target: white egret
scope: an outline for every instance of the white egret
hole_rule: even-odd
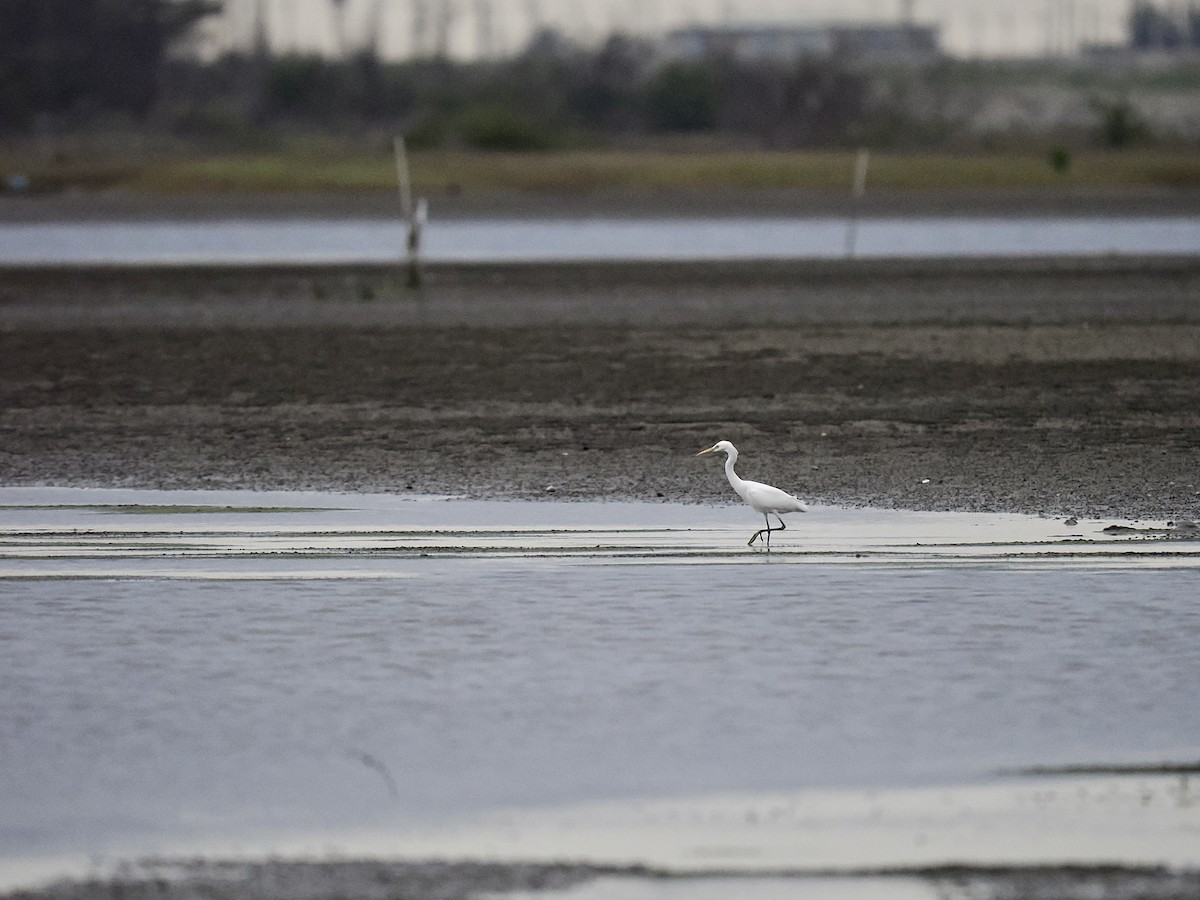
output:
[[[780,514],[808,511],[804,502],[780,489],[769,485],[739,478],[734,467],[739,455],[736,447],[728,441],[722,440],[711,447],[697,453],[696,457],[706,457],[722,452],[726,454],[725,473],[735,492],[750,506],[764,515],[767,527],[754,533],[747,545],[752,545],[761,535],[766,534],[765,544],[770,547],[770,536],[773,531],[787,529]],[[769,514],[774,514],[779,522],[779,528],[771,528]]]

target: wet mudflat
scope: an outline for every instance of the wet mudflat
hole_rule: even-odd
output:
[[[286,578],[403,578],[440,560],[572,560],[591,563],[800,564],[809,567],[853,562],[857,566],[968,566],[990,561],[1030,564],[1187,568],[1200,564],[1200,527],[1188,520],[1166,522],[1040,517],[1029,515],[894,511],[816,507],[807,514],[787,515],[791,527],[775,531],[772,544],[748,541],[763,525],[760,515],[740,504],[706,505],[619,501],[471,500],[461,497],[303,492],[175,491],[51,488],[0,488],[0,578]]]

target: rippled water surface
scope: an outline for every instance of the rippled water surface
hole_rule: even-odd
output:
[[[1200,718],[1195,692],[1200,665],[1199,544],[1164,527],[1113,536],[1106,523],[821,509],[793,518],[770,554],[745,547],[756,519],[742,507],[560,503],[479,503],[352,496],[50,491],[0,490],[0,857],[77,852],[142,852],[229,836],[392,827],[508,808],[717,793],[969,783],[1027,764],[1150,761],[1198,755]]]

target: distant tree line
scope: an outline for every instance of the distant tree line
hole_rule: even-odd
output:
[[[597,49],[583,48],[550,31],[537,35],[522,54],[504,61],[464,63],[439,58],[387,63],[370,47],[339,60],[313,54],[271,54],[265,44],[206,63],[170,51],[206,17],[220,10],[219,0],[0,0],[0,132],[88,127],[115,115],[196,136],[220,141],[253,140],[272,129],[403,130],[415,146],[463,146],[502,150],[540,149],[610,136],[720,131],[746,135],[771,146],[799,146],[845,140],[864,119],[867,80],[827,60],[750,64],[724,59],[658,64],[652,45],[615,35]]]
[[[85,116],[96,111],[119,111],[143,117],[159,99],[160,73],[170,47],[189,32],[197,22],[221,8],[215,0],[0,0],[0,122],[7,131],[30,127],[38,115]]]
[[[262,39],[253,48],[208,61],[172,52],[208,16],[219,10],[219,0],[0,0],[0,134],[93,127],[114,116],[221,147],[258,145],[285,134],[318,131],[345,136],[406,133],[413,148],[460,147],[508,151],[535,150],[667,135],[716,134],[757,147],[798,148],[869,143],[880,146],[944,143],[962,135],[938,108],[950,61],[919,71],[874,70],[829,57],[753,62],[720,55],[702,59],[663,61],[652,44],[616,34],[598,47],[582,47],[551,31],[539,33],[519,55],[499,61],[456,62],[441,56],[391,63],[370,46],[336,59],[315,54],[273,53]],[[1165,41],[1197,40],[1200,7],[1189,6],[1185,18],[1138,0],[1130,14],[1131,41],[1159,47]],[[1125,136],[1143,134],[1132,107],[1099,110],[1108,132]]]
[[[374,125],[404,131],[415,147],[460,146],[496,150],[535,150],[599,138],[711,132],[742,134],[766,146],[803,146],[847,140],[865,119],[869,80],[829,61],[799,61],[790,65],[740,63],[725,59],[656,64],[652,47],[617,35],[594,51],[552,41],[536,41],[518,57],[499,62],[453,63],[442,58],[387,64],[368,52],[340,62],[317,56],[288,55],[258,60],[230,57],[214,68],[227,74],[215,80],[206,108],[219,110],[227,100],[218,85],[256,85],[242,100],[250,118],[261,126],[315,126],[339,130]]]
[[[1187,48],[1200,50],[1200,4],[1190,3],[1186,6],[1177,5],[1161,8],[1148,0],[1135,0],[1129,13],[1129,39],[1132,47],[1139,50],[1179,50]]]

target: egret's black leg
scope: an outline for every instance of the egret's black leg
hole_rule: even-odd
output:
[[[768,548],[770,547],[770,536],[773,531],[782,530],[786,530],[786,525],[780,516],[776,516],[779,526],[778,528],[771,528],[768,514],[763,515],[768,527],[755,532],[748,543],[748,546],[753,544],[761,535],[766,534],[764,541]]]
[[[768,548],[770,545],[770,536],[772,531],[779,530],[785,530],[786,526],[781,517],[777,513],[776,517],[779,524],[779,527],[775,529],[770,528],[769,517],[767,517],[767,540]]]

